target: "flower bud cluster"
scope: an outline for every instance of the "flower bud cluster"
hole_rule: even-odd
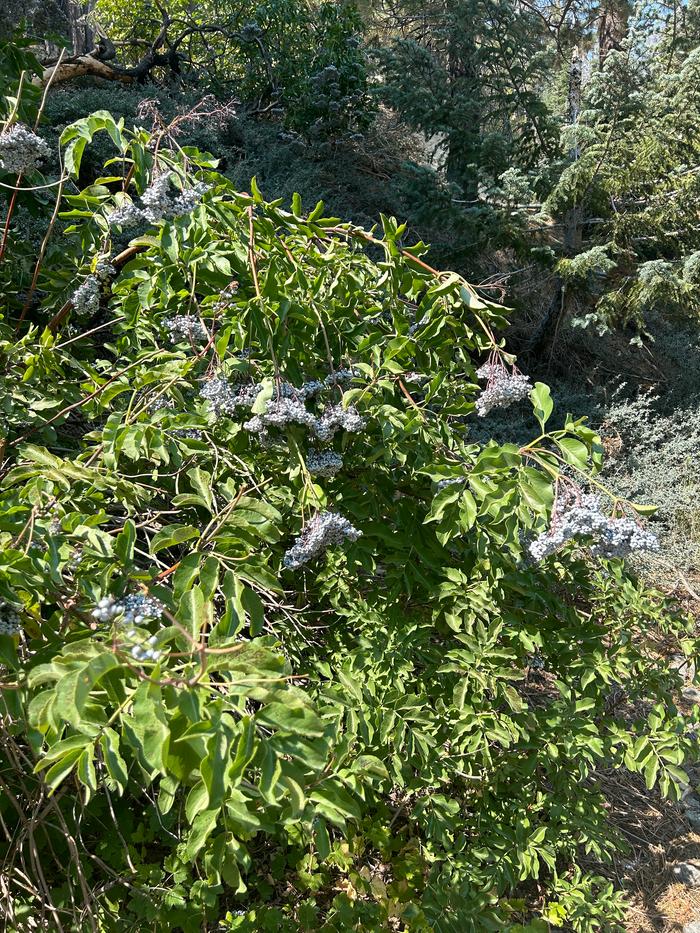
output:
[[[341,546],[347,541],[355,542],[361,536],[362,532],[355,528],[346,518],[335,512],[326,511],[315,513],[296,540],[293,546],[285,554],[283,560],[284,566],[289,569],[298,569],[328,549],[335,546]]]
[[[0,135],[0,166],[6,171],[13,174],[20,174],[34,171],[42,160],[50,154],[50,149],[46,142],[24,125],[20,123],[15,123]]]
[[[162,615],[164,607],[161,602],[154,597],[138,594],[128,594],[119,601],[110,596],[101,599],[91,614],[98,621],[106,622],[120,616],[120,622],[140,625],[147,619],[159,619]]]
[[[594,538],[594,543],[591,547],[591,553],[595,556],[611,558],[616,557],[624,558],[634,551],[645,550],[658,550],[659,545],[656,536],[642,528],[632,519],[627,517],[615,518],[601,512],[599,496],[591,494],[576,495],[568,492],[558,498],[553,511],[549,529],[529,544],[529,553],[534,561],[539,562],[558,550],[568,541],[584,538]]]
[[[226,378],[221,376],[215,376],[204,383],[200,391],[200,396],[209,402],[210,406],[217,417],[234,414],[237,408],[251,409],[262,388],[261,384],[252,384],[237,386],[232,386]]]
[[[485,417],[492,409],[504,408],[527,397],[532,389],[529,377],[519,372],[514,366],[511,372],[501,363],[488,362],[475,371],[478,378],[487,380],[487,385],[477,399],[476,404],[477,413],[481,417]]]
[[[74,310],[79,314],[91,316],[98,312],[100,303],[101,287],[100,279],[94,274],[87,276],[87,277],[75,291],[72,296],[71,300]]]
[[[342,469],[343,463],[342,457],[334,451],[330,450],[321,450],[311,449],[307,454],[306,461],[306,465],[309,472],[313,475],[324,477],[333,477]]]
[[[164,328],[168,331],[171,341],[176,342],[183,337],[191,341],[202,340],[208,339],[208,333],[206,328],[196,316],[192,315],[180,315],[175,317],[164,319],[163,324]]]
[[[175,429],[171,432],[174,437],[201,440],[203,436],[202,431],[198,429]]]
[[[12,636],[20,634],[22,630],[22,625],[19,613],[11,606],[5,603],[0,603],[0,635],[8,635]]]

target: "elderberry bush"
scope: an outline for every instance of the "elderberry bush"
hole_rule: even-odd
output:
[[[599,783],[601,773],[626,767],[673,798],[684,784],[683,760],[699,751],[689,718],[671,703],[679,676],[656,655],[651,627],[689,653],[693,635],[684,617],[636,580],[621,557],[653,543],[640,505],[561,495],[563,490],[600,483],[601,443],[585,421],[563,415],[546,386],[517,373],[495,333],[507,323],[504,312],[457,274],[435,274],[392,217],[369,231],[293,203],[267,202],[253,180],[242,192],[212,168],[212,159],[99,113],[64,130],[61,157],[71,173],[59,270],[48,261],[37,269],[44,329],[11,310],[0,322],[2,410],[0,481],[0,725],[0,771],[33,835],[0,832],[4,911],[34,918],[53,903],[64,927],[82,929],[90,916],[106,930],[280,929],[386,929],[393,921],[421,932],[510,928],[515,897],[537,889],[531,919],[546,924],[552,903],[591,904],[614,930],[613,894],[589,866],[615,854]],[[158,224],[108,267],[119,242],[105,217],[145,202]],[[98,133],[115,148],[104,175],[124,171],[117,184],[79,191],[82,156]],[[496,442],[474,416],[524,397],[520,435]],[[21,292],[37,263],[0,265],[9,295]],[[195,191],[196,178],[209,188],[195,210],[180,213],[182,190]],[[636,723],[607,701],[612,682],[626,692]],[[532,690],[535,667],[546,689]]]

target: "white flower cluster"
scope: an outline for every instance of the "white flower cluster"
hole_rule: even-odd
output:
[[[110,596],[101,599],[90,615],[98,621],[107,622],[119,616],[121,622],[139,625],[147,619],[159,619],[162,615],[164,607],[161,602],[154,597],[138,594],[130,594],[117,601]]]
[[[17,122],[0,135],[0,166],[9,173],[18,174],[34,171],[42,160],[50,154],[50,149],[46,142],[24,125]]]
[[[634,551],[645,550],[658,550],[659,544],[655,535],[639,526],[633,519],[626,517],[616,518],[605,515],[601,510],[599,497],[592,494],[577,495],[567,492],[559,496],[555,504],[549,529],[529,544],[529,554],[538,563],[573,539],[592,538],[596,541],[591,547],[591,553],[595,556],[610,558],[616,557],[624,558]]]
[[[99,311],[101,289],[102,287],[101,282],[97,275],[91,273],[72,294],[71,300],[74,310],[79,314],[91,316]]]
[[[106,218],[109,225],[125,228],[133,227],[144,221],[153,223],[163,220],[171,220],[179,216],[189,213],[195,208],[210,187],[203,182],[197,182],[193,188],[179,190],[172,185],[170,174],[166,172],[158,176],[142,194],[140,208],[132,202],[125,201],[122,205],[109,213]]]
[[[22,625],[19,613],[11,606],[5,603],[0,603],[0,635],[8,635],[12,636],[20,634],[22,630]]]
[[[529,377],[521,373],[514,368],[510,371],[501,363],[488,362],[475,371],[478,378],[487,380],[487,385],[476,400],[476,407],[479,417],[485,417],[492,409],[504,408],[527,397],[532,389]]]
[[[208,333],[206,328],[196,316],[192,315],[179,315],[174,317],[165,319],[163,323],[164,328],[168,331],[170,339],[175,342],[182,337],[186,338],[192,341],[208,339]]]
[[[311,449],[308,453],[306,459],[306,465],[309,472],[313,475],[324,477],[333,477],[342,469],[343,463],[342,457],[334,451],[330,450],[321,450]]]
[[[315,513],[300,535],[296,539],[293,547],[286,552],[283,559],[284,566],[289,569],[297,569],[321,554],[330,547],[343,545],[345,541],[355,542],[361,536],[362,532],[355,528],[346,518],[335,512],[326,511]]]
[[[204,383],[200,391],[200,396],[208,401],[214,413],[217,417],[234,414],[237,408],[251,409],[262,387],[259,383],[237,386],[232,386],[226,378],[221,376],[215,376]]]
[[[198,429],[175,429],[171,432],[174,437],[201,440],[203,436],[202,431]]]

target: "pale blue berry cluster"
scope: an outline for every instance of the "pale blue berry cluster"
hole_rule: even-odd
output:
[[[500,360],[496,362],[490,361],[481,366],[476,372],[478,378],[487,380],[487,384],[478,397],[476,403],[477,412],[480,417],[484,417],[492,410],[507,407],[516,402],[528,397],[532,389],[529,377],[524,375],[514,367],[509,371]]]
[[[154,647],[157,643],[158,637],[154,635],[145,638],[138,633],[135,629],[131,629],[126,632],[127,637],[131,643],[130,653],[133,659],[140,662],[147,661],[157,662],[161,656],[162,652]]]
[[[559,496],[553,510],[550,528],[529,544],[529,552],[532,559],[539,562],[558,550],[570,540],[592,539],[591,552],[594,556],[610,558],[624,558],[634,551],[657,551],[659,546],[656,536],[639,525],[633,519],[626,517],[615,518],[604,514],[601,510],[599,497],[592,494],[581,494],[567,491]]]
[[[170,174],[164,173],[154,180],[141,196],[142,210],[143,216],[150,222],[167,221],[191,212],[197,205],[208,189],[207,185],[198,181],[192,189],[179,190],[172,185]]]
[[[341,429],[351,433],[360,433],[366,428],[366,422],[360,415],[355,407],[351,405],[346,408],[339,404],[326,408],[317,420],[315,427],[315,433],[319,440],[326,441],[331,439],[337,430]]]
[[[238,408],[251,409],[262,388],[261,384],[233,385],[223,376],[215,376],[204,383],[200,391],[200,396],[209,402],[211,408],[216,416],[233,415]]]
[[[125,201],[107,215],[107,221],[110,226],[117,226],[125,229],[135,226],[144,221],[152,223],[170,220],[189,213],[199,204],[203,195],[209,190],[209,186],[202,182],[197,182],[193,188],[179,190],[173,185],[170,174],[166,172],[158,176],[141,195],[141,208],[129,201]]]
[[[20,123],[15,123],[0,135],[0,166],[6,171],[13,174],[21,174],[30,172],[35,170],[43,159],[50,155],[51,150],[45,141],[24,125]]]
[[[332,547],[342,546],[346,541],[354,542],[361,536],[362,532],[355,528],[346,518],[335,512],[326,511],[315,513],[296,540],[292,548],[286,551],[283,560],[284,566],[289,569],[298,569],[327,550]]]
[[[324,477],[334,477],[342,468],[343,464],[343,460],[341,455],[332,450],[322,450],[312,449],[307,453],[306,460],[306,465],[309,472],[313,475]]]
[[[147,619],[159,619],[162,615],[164,607],[161,602],[154,597],[140,594],[130,594],[117,601],[111,596],[101,598],[91,615],[98,621],[106,622],[119,617],[119,622],[140,625]]]
[[[11,606],[4,602],[0,604],[0,635],[7,635],[12,636],[20,634],[22,630],[22,625],[19,613]]]
[[[141,210],[132,201],[124,201],[121,205],[110,212],[106,218],[107,222],[110,226],[120,227],[124,229],[132,228],[144,222],[145,218]]]
[[[238,282],[233,281],[220,292],[219,296],[212,306],[212,311],[218,313],[226,310],[234,299],[238,291]]]
[[[99,310],[102,285],[99,278],[95,275],[89,275],[74,292],[71,298],[74,311],[81,315],[92,316]]]
[[[453,478],[448,478],[438,481],[436,485],[438,492],[450,486],[464,483],[464,477],[451,477]]]
[[[204,340],[208,339],[208,333],[206,328],[197,316],[191,315],[180,315],[170,318],[166,318],[163,322],[163,326],[168,332],[171,341],[176,342],[181,339],[185,338],[190,341]]]

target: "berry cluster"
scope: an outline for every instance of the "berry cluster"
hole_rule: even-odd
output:
[[[317,420],[315,416],[306,409],[302,401],[296,398],[283,397],[276,399],[270,399],[266,406],[265,411],[260,414],[256,415],[244,424],[244,428],[251,433],[264,433],[270,427],[284,428],[287,424],[300,424],[314,430]]]
[[[311,449],[308,453],[306,459],[306,465],[309,472],[313,475],[324,477],[332,477],[343,468],[343,458],[333,450],[321,450]]]
[[[197,182],[193,188],[180,190],[173,185],[170,174],[166,172],[158,176],[142,194],[140,208],[131,202],[126,201],[107,215],[107,221],[110,225],[124,228],[133,227],[144,221],[152,223],[171,220],[177,217],[191,212],[201,200],[202,196],[210,189],[204,182]]]
[[[140,625],[147,619],[159,619],[162,615],[164,607],[160,601],[153,597],[139,594],[130,594],[117,601],[111,596],[102,598],[92,612],[92,617],[99,621],[106,622],[120,615],[120,622]]]
[[[218,313],[226,310],[234,299],[238,291],[238,282],[233,281],[220,292],[219,296],[212,306],[212,311]]]
[[[437,490],[440,491],[450,486],[464,483],[464,477],[453,477],[440,480],[437,483]]]
[[[634,551],[645,550],[658,550],[658,541],[655,535],[640,527],[633,519],[625,517],[616,518],[605,515],[601,510],[599,497],[591,494],[582,494],[567,491],[559,496],[554,507],[549,529],[529,544],[529,553],[534,561],[540,562],[572,539],[593,538],[595,542],[591,547],[591,553],[595,556],[610,558],[616,557],[624,558]]]
[[[51,153],[47,143],[24,125],[17,122],[0,135],[0,166],[9,173],[20,174],[34,171],[43,159]]]
[[[209,402],[210,406],[217,417],[224,415],[233,415],[237,408],[244,408],[251,409],[262,387],[260,384],[254,384],[238,386],[232,386],[226,378],[221,376],[215,376],[204,383],[200,391],[200,396]]]
[[[119,227],[126,229],[137,226],[145,220],[144,214],[132,201],[124,201],[121,206],[117,207],[107,215],[106,220],[109,225]]]
[[[197,205],[208,189],[207,185],[202,182],[197,182],[193,188],[180,191],[172,185],[170,174],[164,173],[154,180],[141,196],[141,202],[143,206],[142,214],[150,222],[166,221],[191,212]]]
[[[208,339],[208,333],[206,328],[196,316],[192,315],[181,315],[165,319],[163,323],[164,328],[168,331],[171,341],[176,342],[181,338],[185,338],[190,341],[203,340]]]
[[[133,659],[137,661],[155,661],[159,660],[161,656],[161,652],[154,647],[158,640],[155,634],[144,640],[135,629],[131,629],[126,632],[126,636],[133,642],[130,652]]]
[[[355,407],[351,405],[345,409],[341,404],[327,407],[316,422],[315,429],[316,436],[322,441],[329,441],[338,429],[342,429],[350,433],[361,433],[366,426],[366,421],[360,416]]]
[[[12,607],[5,603],[0,603],[0,635],[8,635],[12,636],[20,634],[22,630],[21,618],[18,612]]]
[[[101,287],[102,289],[101,280],[94,274],[88,276],[75,291],[71,298],[72,305],[75,312],[88,316],[92,316],[98,312],[100,303]]]
[[[315,513],[300,535],[296,539],[294,544],[285,554],[283,560],[284,566],[289,569],[297,569],[321,554],[330,547],[343,545],[347,541],[355,542],[363,533],[357,529],[345,518],[338,513],[326,511]]]
[[[109,261],[104,259],[97,261],[94,274],[100,282],[106,282],[112,277],[116,275],[117,270]]]
[[[500,360],[496,362],[490,361],[481,366],[476,372],[478,378],[487,380],[487,385],[476,400],[476,408],[480,417],[485,417],[492,409],[504,408],[527,397],[532,389],[529,377],[525,376],[514,367],[509,371]]]

